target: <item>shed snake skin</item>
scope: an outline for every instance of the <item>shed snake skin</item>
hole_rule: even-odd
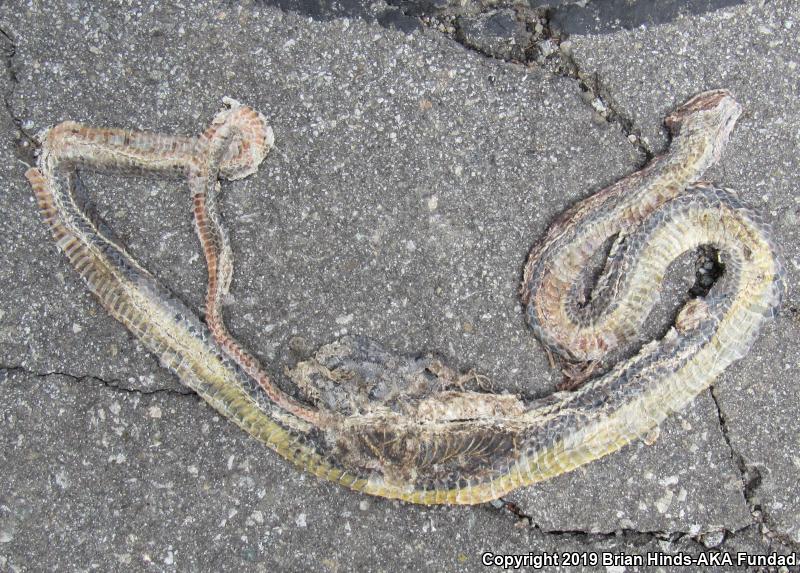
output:
[[[298,364],[289,372],[299,391],[292,397],[273,382],[257,359],[226,330],[221,307],[233,273],[231,249],[216,206],[220,177],[235,180],[254,173],[274,142],[263,115],[229,98],[208,129],[196,138],[63,123],[43,132],[37,166],[26,172],[43,218],[59,248],[108,313],[123,324],[185,384],[226,417],[293,464],[317,476],[367,494],[425,504],[472,504],[493,500],[514,489],[554,477],[613,452],[654,430],[670,414],[680,410],[750,349],[762,324],[779,308],[783,285],[768,226],[730,191],[698,182],[706,169],[718,160],[742,109],[727,90],[713,90],[694,97],[665,118],[673,139],[669,150],[643,168],[573,206],[557,220],[531,252],[524,268],[522,295],[529,324],[545,348],[571,362],[593,363],[636,335],[650,311],[670,261],[705,244],[717,250],[725,272],[706,296],[688,301],[665,336],[576,389],[535,400],[458,388],[463,377],[431,356],[403,358],[362,337],[347,337],[322,347],[314,357]],[[204,322],[138,264],[98,217],[85,208],[78,172],[82,170],[186,179],[191,194],[195,226],[209,268]],[[588,300],[580,295],[591,256],[614,236],[614,246]]]

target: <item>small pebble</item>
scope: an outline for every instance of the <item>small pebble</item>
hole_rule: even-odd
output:
[[[531,522],[529,518],[525,517],[525,518],[520,519],[513,525],[517,529],[526,529],[530,526]]]
[[[607,107],[603,101],[599,98],[594,98],[591,104],[594,109],[601,114],[605,114],[607,111]]]
[[[0,543],[8,543],[14,540],[14,532],[9,528],[0,529]]]
[[[538,47],[540,52],[543,57],[547,57],[554,53],[556,50],[554,43],[550,40],[547,40],[539,43]]]
[[[699,538],[700,542],[707,548],[712,548],[717,547],[722,544],[725,538],[725,534],[724,531],[713,531],[700,535]]]

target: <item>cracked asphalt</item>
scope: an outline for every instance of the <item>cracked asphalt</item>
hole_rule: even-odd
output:
[[[796,414],[800,398],[800,253],[797,143],[800,136],[800,8],[796,2],[666,2],[591,0],[587,2],[472,3],[395,1],[323,3],[278,0],[271,2],[196,2],[189,10],[163,3],[7,2],[0,6],[0,42],[5,58],[0,155],[0,572],[49,570],[258,571],[483,571],[481,553],[609,552],[633,555],[717,552],[784,553],[800,551],[800,421]],[[788,291],[783,308],[748,355],[682,413],[666,421],[655,445],[635,444],[582,469],[509,496],[504,506],[425,508],[361,496],[297,472],[189,393],[93,301],[48,237],[23,176],[33,133],[63,120],[189,134],[203,130],[227,94],[264,112],[276,133],[276,146],[255,176],[223,187],[222,207],[238,265],[226,316],[234,334],[261,357],[281,385],[285,369],[342,334],[365,334],[402,353],[435,352],[456,368],[487,374],[497,390],[546,396],[560,379],[524,323],[517,291],[522,267],[530,246],[565,208],[640,167],[669,144],[661,122],[667,112],[700,90],[729,87],[745,107],[723,160],[707,177],[734,189],[772,223],[785,266]],[[205,275],[184,189],[178,183],[87,174],[84,181],[102,215],[138,260],[194,309],[202,307]],[[661,331],[693,280],[693,260],[678,260],[650,329]],[[647,568],[614,566],[598,569],[616,573]]]

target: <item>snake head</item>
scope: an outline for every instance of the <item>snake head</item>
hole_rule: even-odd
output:
[[[723,89],[718,89],[700,93],[689,100],[666,117],[665,124],[673,138],[691,136],[695,134],[709,134],[713,143],[714,157],[718,159],[719,154],[726,143],[734,126],[742,111],[742,107],[734,98],[730,91]]]

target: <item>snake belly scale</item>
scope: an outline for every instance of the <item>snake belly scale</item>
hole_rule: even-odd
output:
[[[637,354],[571,392],[559,392],[539,400],[459,389],[461,377],[433,357],[401,358],[364,337],[345,337],[321,348],[314,357],[296,365],[289,373],[299,392],[291,397],[272,381],[265,368],[226,329],[221,307],[233,273],[232,250],[216,207],[220,178],[239,179],[255,172],[274,141],[263,115],[229,98],[208,129],[196,138],[63,123],[42,133],[37,166],[26,171],[43,218],[59,248],[108,313],[123,324],[185,384],[231,421],[303,470],[363,493],[425,504],[473,504],[495,499],[514,489],[548,479],[609,454],[642,437],[712,384],[722,371],[749,351],[764,321],[776,313],[784,287],[768,225],[731,192],[699,181],[704,171],[719,159],[742,108],[727,90],[715,90],[696,95],[665,119],[673,139],[669,150],[643,168],[573,206],[556,221],[531,252],[524,268],[522,296],[531,329],[548,350],[575,363],[597,361],[636,334],[650,311],[669,263],[686,251],[710,244],[718,253],[725,272],[706,296],[688,301],[663,339],[646,343]],[[186,179],[191,194],[195,226],[209,268],[204,322],[136,262],[100,219],[84,208],[78,173],[82,170]],[[613,237],[615,243],[588,300],[578,294],[592,254]]]

